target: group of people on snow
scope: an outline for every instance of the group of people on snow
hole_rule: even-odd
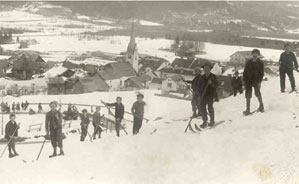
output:
[[[213,104],[213,102],[218,100],[217,90],[218,84],[217,80],[217,76],[211,73],[212,65],[207,62],[202,66],[203,70],[203,75],[200,68],[196,68],[195,71],[196,75],[192,81],[185,81],[191,84],[191,88],[193,94],[191,102],[193,114],[191,118],[195,118],[202,115],[203,124],[202,122],[201,128],[205,128],[208,126],[213,126],[215,123],[215,114]],[[251,53],[252,54],[252,58],[246,61],[243,73],[243,81],[237,70],[232,78],[231,84],[232,86],[233,95],[236,96],[238,92],[241,94],[243,93],[243,84],[245,89],[246,108],[243,112],[244,115],[248,115],[252,113],[250,107],[253,89],[259,103],[259,108],[255,111],[260,112],[264,112],[264,107],[263,100],[261,92],[261,84],[263,80],[264,74],[264,63],[260,58],[261,54],[258,49],[253,49]],[[291,44],[285,44],[284,51],[280,56],[279,62],[280,84],[281,92],[284,93],[285,91],[285,76],[287,75],[289,78],[291,86],[291,92],[296,91],[295,80],[293,73],[293,69],[294,70],[298,71],[298,65],[295,54],[291,50]],[[208,113],[210,117],[210,121],[208,124]]]
[[[3,112],[10,113],[12,111],[13,113],[22,111],[26,111],[28,109],[29,103],[27,100],[26,102],[22,102],[21,105],[18,101],[17,103],[13,102],[11,106],[6,102],[7,103],[2,102],[1,105],[1,111]]]

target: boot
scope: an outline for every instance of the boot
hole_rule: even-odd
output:
[[[214,120],[210,120],[212,121],[208,124],[209,127],[213,127],[215,125],[215,121]]]
[[[283,89],[281,89],[281,93],[285,93],[285,90]]]
[[[59,156],[64,156],[64,152],[62,148],[60,148],[60,151]]]
[[[18,156],[19,154],[16,152],[15,147],[15,145],[12,149],[14,153],[14,156]]]
[[[250,98],[246,98],[246,109],[247,110],[243,111],[243,113],[245,116],[250,114]]]
[[[260,104],[259,108],[258,109],[259,112],[264,112],[264,108],[263,104]]]
[[[52,155],[49,156],[49,158],[51,158],[57,156],[57,151],[56,147],[55,147]]]
[[[200,127],[201,128],[203,129],[207,127],[208,123],[207,122],[203,122],[202,126],[201,124]]]
[[[193,115],[190,117],[195,118],[197,118],[198,115],[197,115],[196,111],[193,111]]]

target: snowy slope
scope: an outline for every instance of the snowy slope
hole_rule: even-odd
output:
[[[37,155],[40,145],[21,145],[17,147],[22,157],[10,160],[6,157],[0,160],[0,179],[4,184],[19,183],[117,183],[181,183],[237,184],[241,183],[258,184],[263,182],[272,183],[297,183],[299,172],[298,168],[299,160],[297,156],[299,151],[298,139],[299,135],[296,127],[299,123],[297,118],[299,105],[297,93],[281,94],[279,90],[279,78],[272,78],[262,84],[262,91],[266,112],[262,114],[259,113],[248,117],[243,117],[242,112],[245,107],[245,100],[243,95],[227,98],[215,104],[216,120],[227,120],[224,124],[220,125],[214,129],[195,134],[190,132],[184,135],[183,131],[187,123],[186,119],[191,113],[190,102],[154,96],[157,91],[144,91],[146,96],[145,100],[148,104],[147,117],[153,120],[158,116],[164,119],[143,124],[142,133],[136,136],[127,136],[122,132],[121,138],[116,138],[114,132],[103,135],[103,139],[91,142],[87,141],[83,143],[79,142],[79,134],[69,134],[68,138],[64,141],[66,156],[55,159],[46,158],[52,152],[50,144],[46,145],[39,162],[31,162]],[[112,93],[99,93],[85,94],[78,97],[72,96],[50,96],[46,99],[41,96],[20,97],[19,101],[27,99],[31,102],[41,102],[61,99],[63,103],[72,102],[94,104],[100,99],[112,102],[117,95],[124,96],[124,103],[128,111],[135,98],[135,92],[114,92]],[[253,111],[257,106],[257,100],[253,97],[252,104]],[[25,116],[17,119],[21,122],[31,117]],[[130,134],[132,124],[126,122]],[[157,127],[157,132],[152,135],[149,134]],[[12,97],[8,97],[8,101],[17,101]],[[25,159],[28,163],[23,163],[21,159]],[[198,119],[193,123],[201,123]],[[43,122],[43,117],[39,117],[40,121]]]

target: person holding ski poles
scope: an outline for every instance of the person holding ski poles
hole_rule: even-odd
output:
[[[101,102],[106,106],[112,107],[111,106],[115,107],[115,115],[114,113],[115,119],[115,125],[116,133],[119,138],[120,134],[120,130],[121,122],[124,117],[124,113],[125,109],[123,104],[122,103],[122,99],[121,97],[117,97],[115,103],[106,103],[102,101]]]
[[[46,115],[45,124],[46,133],[46,137],[49,137],[50,135],[51,142],[53,149],[53,154],[49,156],[51,158],[57,156],[57,147],[61,148],[60,149],[60,151],[59,156],[65,155],[64,154],[63,148],[63,144],[62,140],[63,138],[62,129],[62,117],[61,113],[57,110],[58,104],[58,102],[54,101],[52,101],[49,105],[51,109]]]
[[[246,109],[243,113],[244,115],[248,115],[251,113],[250,110],[250,103],[252,95],[252,88],[254,88],[255,94],[259,102],[259,107],[257,110],[260,112],[264,112],[264,107],[261,93],[260,89],[264,74],[264,64],[260,59],[260,51],[257,49],[252,49],[252,56],[254,57],[246,62],[243,74],[243,78],[245,85],[245,91],[246,105]]]
[[[82,143],[85,139],[88,133],[88,128],[90,121],[89,117],[88,116],[87,110],[85,109],[84,108],[80,117],[81,119],[81,136],[80,141],[82,141]]]
[[[292,52],[291,51],[291,45],[289,44],[285,44],[284,49],[286,50],[280,55],[279,64],[280,82],[281,92],[284,93],[285,91],[285,79],[287,73],[291,86],[291,92],[295,91],[295,81],[293,73],[294,67],[298,72],[298,65],[296,57],[294,53]]]
[[[218,85],[217,76],[210,72],[213,67],[210,62],[206,62],[202,67],[204,71],[204,73],[201,77],[199,81],[198,91],[199,97],[200,106],[201,110],[203,123],[199,126],[202,128],[206,128],[208,126],[214,126],[215,122],[215,114],[213,104],[216,97],[217,92],[216,92]],[[208,124],[207,106],[210,118],[210,123]]]
[[[189,81],[184,81],[187,83],[191,84],[192,92],[192,98],[191,102],[193,114],[192,117],[195,118],[199,116],[201,116],[200,106],[198,90],[199,83],[201,75],[201,70],[198,66],[196,69],[195,67],[195,73],[196,75],[193,80]]]
[[[144,108],[146,104],[143,100],[144,96],[144,95],[139,93],[137,96],[137,101],[135,102],[134,103],[131,109],[131,111],[133,115],[134,118],[133,123],[133,135],[134,135],[138,134],[142,126],[142,123],[144,115]]]
[[[10,121],[6,124],[5,131],[5,138],[9,141],[8,146],[9,154],[9,158],[11,158],[17,156],[18,156],[18,154],[15,149],[15,137],[18,137],[18,129],[21,128],[17,124],[15,120],[16,119],[16,115],[14,114],[10,114]]]
[[[101,138],[102,127],[101,129],[100,124],[101,122],[100,121],[102,117],[100,113],[100,111],[101,107],[99,106],[97,106],[96,109],[95,113],[93,115],[92,123],[94,127],[93,139],[96,139],[96,134],[98,134],[98,137]]]

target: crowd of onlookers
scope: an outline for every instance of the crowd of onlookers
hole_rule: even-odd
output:
[[[29,102],[27,100],[24,102],[13,102],[10,106],[10,104],[7,103],[9,102],[2,102],[1,105],[1,112],[3,113],[18,112],[22,112],[27,111],[29,106]]]

